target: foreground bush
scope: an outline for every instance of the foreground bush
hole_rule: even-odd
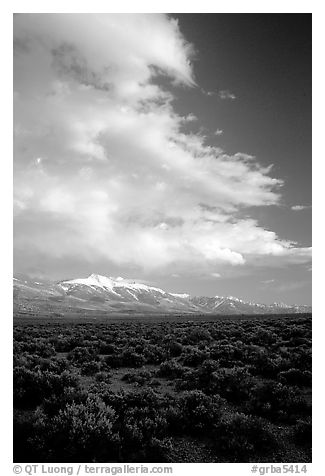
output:
[[[35,435],[32,440],[32,445],[37,451],[39,460],[46,462],[50,461],[75,462],[93,462],[116,461],[118,454],[118,439],[116,434],[113,434],[113,425],[116,419],[115,411],[110,407],[106,405],[97,397],[93,396],[89,396],[85,403],[74,403],[68,404],[55,417],[49,417],[40,410],[37,415],[37,420],[34,427]]]
[[[311,411],[310,405],[306,401],[300,392],[298,387],[290,387],[271,381],[273,382],[261,382],[255,385],[251,390],[250,395],[250,399],[247,405],[248,412],[251,413],[268,418],[272,421],[279,421],[286,422],[290,424],[295,423],[298,415],[310,415]]]
[[[214,446],[218,457],[222,460],[236,462],[247,462],[257,460],[260,455],[271,453],[277,448],[277,443],[276,439],[269,429],[265,422],[260,419],[238,413],[221,421],[216,427],[214,433]]]
[[[55,396],[59,397],[66,387],[77,387],[79,383],[78,376],[66,370],[59,375],[53,372],[47,371],[43,372],[39,370],[35,372],[25,368],[26,367],[16,367],[14,370],[14,404],[18,407],[27,408],[31,408],[35,407],[39,404],[46,398],[50,396]]]
[[[167,411],[167,418],[172,432],[176,434],[189,434],[194,436],[206,434],[214,428],[214,425],[220,421],[224,400],[219,396],[215,396],[211,397],[206,395],[200,390],[184,391],[179,398],[175,402],[171,402],[171,404]]]
[[[159,322],[154,319],[146,322],[130,319],[126,322],[98,321],[25,322],[14,326],[14,462],[84,462],[164,462],[224,462],[293,460],[299,455],[305,461],[311,461],[311,419],[310,415],[311,371],[311,319],[294,317],[258,319],[226,319],[185,321],[181,319]]]
[[[304,371],[299,370],[299,369],[292,368],[288,370],[280,372],[279,375],[279,380],[283,383],[290,385],[303,386],[311,386],[312,380],[311,372],[306,370]]]
[[[293,429],[293,433],[294,441],[297,445],[309,448],[311,449],[312,445],[312,426],[311,421],[298,421],[296,425],[295,425]]]

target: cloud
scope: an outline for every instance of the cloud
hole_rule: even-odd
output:
[[[203,94],[207,96],[214,96],[218,93],[216,91],[212,91],[206,90],[203,88],[200,89],[200,90],[202,93]]]
[[[222,135],[224,131],[221,129],[217,129],[214,133],[214,135],[218,136]]]
[[[29,255],[36,264],[46,257],[57,259],[69,257],[90,262],[99,261],[176,275],[187,270],[210,273],[225,266],[240,267],[272,260],[275,265],[293,262],[308,262],[311,250],[281,239],[273,232],[264,229],[254,220],[242,217],[246,208],[279,204],[282,180],[271,177],[271,167],[261,166],[254,157],[241,153],[230,155],[218,148],[208,145],[204,135],[184,132],[184,125],[196,119],[193,113],[183,117],[175,111],[174,100],[180,87],[193,88],[196,84],[191,63],[193,48],[181,35],[177,22],[165,15],[143,14],[20,14],[15,16],[14,88],[15,92],[15,218],[14,243],[17,256]]]
[[[300,211],[302,210],[311,208],[311,206],[297,205],[294,206],[293,207],[292,205],[291,210],[296,211]]]
[[[235,100],[236,98],[235,94],[234,94],[228,90],[220,90],[218,93],[219,98],[223,100]]]
[[[216,90],[214,91],[206,90],[203,88],[200,89],[203,95],[210,97],[215,96],[219,97],[219,99],[224,100],[235,100],[236,98],[235,94],[228,90]]]

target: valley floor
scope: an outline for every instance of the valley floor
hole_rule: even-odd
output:
[[[118,316],[108,319],[58,319],[20,318],[14,320],[14,462],[291,462],[311,462],[311,315],[293,315],[285,317],[211,316],[161,316],[154,319],[139,315],[137,319]]]

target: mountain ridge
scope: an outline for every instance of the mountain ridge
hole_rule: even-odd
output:
[[[191,296],[185,293],[173,293],[167,292],[162,289],[129,279],[120,277],[115,278],[96,274],[92,274],[85,278],[78,278],[53,282],[32,279],[26,276],[14,277],[14,312],[26,314],[56,313],[63,316],[71,310],[100,311],[111,313],[155,313],[208,314],[279,314],[311,312],[311,306],[291,305],[275,303],[269,305],[246,301],[232,296]]]

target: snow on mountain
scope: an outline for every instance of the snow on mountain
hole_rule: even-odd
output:
[[[15,309],[36,313],[42,311],[54,310],[63,314],[70,309],[97,310],[106,312],[147,313],[145,312],[208,314],[277,314],[300,312],[311,312],[311,307],[305,306],[288,305],[281,303],[276,303],[269,305],[246,302],[241,299],[231,296],[225,297],[221,296],[207,297],[203,296],[193,297],[185,293],[168,293],[161,289],[140,282],[120,277],[108,277],[96,274],[92,274],[85,278],[79,278],[52,283],[39,280],[14,278],[14,303]]]
[[[190,297],[190,295],[185,293],[180,293],[182,294],[176,293],[170,293],[172,296],[183,299],[189,299]]]
[[[81,278],[65,281],[60,282],[59,285],[64,288],[71,285],[77,285],[94,286],[102,288],[106,288],[111,290],[114,287],[115,281],[111,278],[94,274],[92,274],[86,278]]]
[[[92,274],[86,278],[81,278],[65,281],[59,283],[62,287],[71,286],[69,285],[79,284],[87,286],[93,286],[98,287],[104,289],[109,289],[110,291],[114,291],[114,288],[125,288],[137,290],[152,291],[161,292],[159,293],[166,294],[162,289],[146,285],[145,284],[122,278],[123,277],[112,278],[114,277],[108,277],[96,274]]]

